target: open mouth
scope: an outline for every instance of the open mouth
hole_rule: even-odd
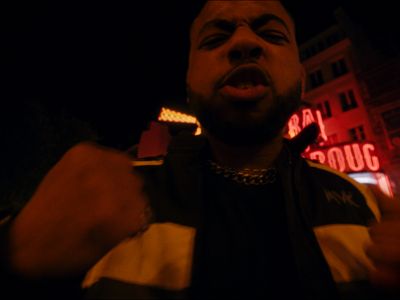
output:
[[[227,85],[238,88],[243,89],[247,89],[255,86],[260,85],[268,86],[268,81],[266,76],[262,70],[258,67],[252,66],[244,66],[236,69],[231,73],[227,77],[223,82],[223,86]]]
[[[252,100],[256,100],[262,98],[266,95],[267,91],[269,85],[267,77],[264,73],[259,67],[253,66],[243,66],[236,69],[226,77],[221,86],[221,93],[224,97],[229,98],[233,100],[246,101]]]

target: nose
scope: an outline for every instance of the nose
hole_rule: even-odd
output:
[[[248,61],[251,62],[259,60],[263,53],[263,49],[258,40],[258,36],[249,29],[245,28],[239,28],[235,34],[232,38],[232,43],[228,53],[228,58],[232,64],[237,64],[244,63]]]

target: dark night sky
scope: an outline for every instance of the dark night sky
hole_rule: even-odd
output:
[[[4,112],[13,100],[16,107],[21,99],[30,99],[44,103],[49,111],[64,111],[92,124],[109,143],[123,147],[134,142],[149,120],[155,116],[161,102],[175,101],[182,104],[186,95],[184,83],[187,45],[187,27],[193,0],[178,0],[126,1],[130,3],[93,1],[61,0],[45,2],[35,1],[24,2],[13,0],[7,4],[2,1],[0,12],[1,55],[0,60],[1,98]],[[326,28],[333,22],[333,10],[342,4],[355,21],[362,24],[377,45],[381,45],[383,50],[392,48],[400,33],[396,22],[394,4],[376,7],[375,1],[337,0],[294,0],[287,1],[298,24],[299,42],[303,41]]]

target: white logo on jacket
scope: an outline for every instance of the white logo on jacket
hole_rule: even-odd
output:
[[[351,192],[341,191],[340,192],[331,190],[324,190],[324,192],[329,203],[330,202],[334,202],[340,205],[345,205],[347,204],[357,208],[361,207],[353,200],[353,196]]]

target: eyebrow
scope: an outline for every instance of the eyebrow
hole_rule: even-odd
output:
[[[235,21],[231,21],[224,19],[215,19],[205,23],[199,31],[199,35],[203,34],[207,30],[211,28],[215,28],[223,30],[223,31],[232,32],[235,30],[237,25]],[[286,30],[290,33],[289,27],[283,19],[273,14],[264,14],[251,21],[251,27],[254,31],[258,29],[264,25],[272,21],[275,21],[284,26]]]
[[[202,34],[209,29],[214,28],[220,29],[224,31],[231,32],[232,32],[235,30],[236,26],[236,22],[230,21],[223,19],[215,19],[205,23],[202,27],[199,32],[199,36],[200,35]]]
[[[286,23],[283,19],[273,14],[264,14],[259,17],[257,17],[253,22],[252,20],[251,27],[254,29],[258,29],[264,25],[272,21],[275,21],[280,24],[284,26],[288,33],[290,33],[291,32],[288,25]]]

